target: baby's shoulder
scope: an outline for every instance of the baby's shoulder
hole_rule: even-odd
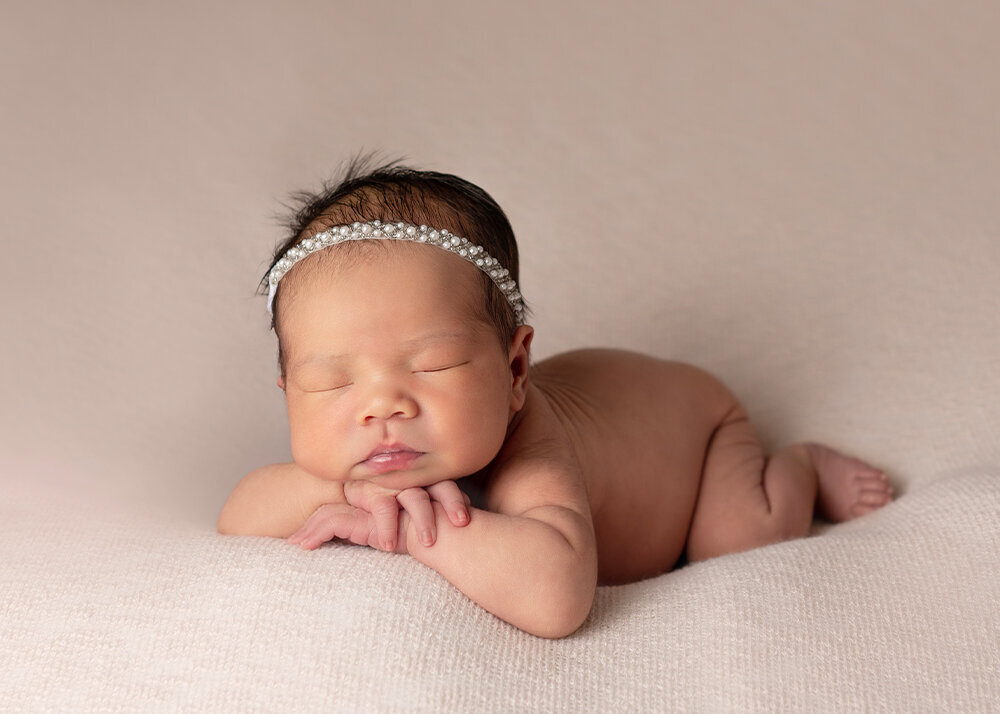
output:
[[[529,387],[524,406],[516,415],[506,438],[483,483],[486,499],[490,506],[489,510],[505,510],[501,504],[520,499],[524,495],[548,493],[555,501],[582,492],[582,475],[578,453],[562,419],[549,398],[533,384]]]

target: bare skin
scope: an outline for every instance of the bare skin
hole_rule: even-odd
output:
[[[438,571],[478,604],[521,629],[545,637],[562,637],[576,630],[589,612],[597,583],[630,582],[670,571],[683,555],[697,561],[806,535],[816,512],[835,522],[861,516],[890,502],[893,493],[882,471],[817,444],[797,444],[766,457],[739,402],[717,379],[695,367],[616,350],[583,350],[560,355],[528,367],[532,327],[520,326],[509,345],[500,345],[491,326],[476,317],[475,301],[481,293],[477,269],[458,258],[428,246],[402,245],[341,270],[318,262],[311,256],[295,266],[298,292],[281,315],[289,368],[278,381],[287,399],[294,463],[256,469],[239,483],[219,517],[219,532],[278,536],[308,549],[335,538],[409,554]],[[473,482],[484,496],[471,506],[454,482]]]
[[[532,374],[537,391],[526,404],[543,420],[551,420],[570,446],[587,487],[597,538],[601,583],[630,582],[671,570],[684,553],[692,562],[807,535],[815,513],[834,523],[861,516],[890,502],[893,495],[886,475],[868,464],[817,444],[792,446],[767,459],[737,399],[714,377],[693,366],[615,350],[583,350],[559,355],[536,365]]]

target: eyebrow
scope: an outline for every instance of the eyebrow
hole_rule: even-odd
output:
[[[469,331],[459,330],[441,330],[427,333],[418,337],[403,341],[400,344],[411,348],[415,346],[438,342],[455,341],[471,341],[472,335]],[[294,362],[290,368],[290,371],[317,364],[327,364],[334,363],[350,356],[350,353],[327,354],[315,353]]]

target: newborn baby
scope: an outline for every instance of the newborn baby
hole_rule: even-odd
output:
[[[524,323],[525,309],[518,287],[518,254],[513,232],[502,210],[483,190],[453,175],[413,170],[391,164],[370,170],[353,163],[342,181],[307,199],[265,279],[279,346],[280,386],[286,397],[294,463],[257,468],[238,484],[218,517],[220,533],[280,536],[310,550],[334,538],[408,554],[434,569],[485,609],[531,634],[562,637],[578,629],[589,613],[598,583],[625,583],[665,573],[684,560],[693,562],[807,535],[815,512],[832,523],[858,517],[887,504],[893,495],[885,474],[861,461],[815,443],[796,444],[765,455],[740,402],[713,376],[693,366],[617,350],[585,349],[530,363],[533,328]]]

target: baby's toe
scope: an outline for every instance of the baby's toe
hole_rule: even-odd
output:
[[[888,477],[884,472],[876,468],[860,462],[859,468],[855,471],[855,478],[859,481],[867,483],[888,483]]]
[[[857,501],[858,504],[876,507],[884,505],[890,501],[890,494],[885,490],[880,490],[866,489],[859,493]]]
[[[871,468],[860,471],[855,475],[855,484],[858,489],[862,491],[873,491],[887,493],[891,493],[891,486],[888,478],[886,474],[879,470]]]
[[[853,517],[859,517],[865,515],[881,508],[887,505],[891,502],[891,495],[887,488],[875,488],[871,489],[863,489],[858,493],[855,501],[850,508],[851,513]]]
[[[877,510],[877,507],[858,502],[851,506],[850,511],[852,518],[860,517]]]

